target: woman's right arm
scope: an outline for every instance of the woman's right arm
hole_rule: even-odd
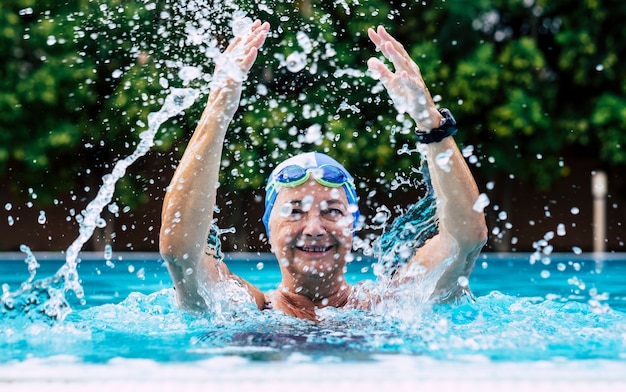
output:
[[[168,265],[168,269],[173,280],[179,302],[183,307],[195,310],[202,310],[207,306],[199,293],[200,286],[231,275],[225,265],[207,247],[206,242],[212,224],[223,144],[228,127],[239,105],[242,88],[242,84],[257,56],[258,49],[263,45],[269,29],[269,24],[256,21],[252,26],[250,34],[246,37],[236,37],[217,62],[208,101],[198,124],[169,185],[163,204],[159,249],[162,256]],[[248,285],[255,298],[259,302],[258,294]]]

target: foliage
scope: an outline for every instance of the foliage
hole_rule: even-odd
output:
[[[471,147],[485,176],[510,173],[543,189],[568,171],[563,155],[569,150],[582,150],[606,165],[625,165],[626,155],[621,147],[626,143],[625,72],[617,60],[624,57],[624,29],[619,17],[625,14],[626,5],[612,0],[586,0],[571,8],[567,0],[379,1],[262,0],[257,2],[216,0],[114,0],[101,1],[3,0],[0,8],[0,162],[9,191],[16,195],[32,188],[49,201],[61,192],[95,185],[119,158],[130,152],[146,122],[147,114],[158,109],[171,86],[192,85],[204,93],[191,110],[166,124],[155,149],[178,158],[202,110],[214,57],[232,35],[230,21],[241,17],[241,12],[270,21],[273,32],[249,78],[241,109],[229,135],[224,155],[223,189],[258,189],[272,166],[281,159],[298,151],[327,150],[362,179],[363,197],[369,189],[384,193],[419,159],[416,155],[398,154],[405,144],[413,148],[412,123],[395,112],[380,85],[366,74],[366,60],[377,53],[365,34],[368,27],[382,25],[401,40],[419,64],[434,96],[454,113],[462,128],[457,140]],[[130,177],[118,192],[125,203],[138,203],[145,198],[145,179]],[[185,78],[184,71],[199,70],[200,78]],[[300,69],[292,59],[299,54],[307,66]]]

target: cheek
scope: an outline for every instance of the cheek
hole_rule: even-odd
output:
[[[271,247],[273,253],[290,248],[292,241],[293,243],[294,238],[292,234],[293,231],[290,227],[283,227],[279,229],[270,229],[270,239],[269,243]]]
[[[336,237],[347,238],[352,241],[352,226],[345,225],[341,223],[336,225],[334,225],[336,226],[329,231]]]

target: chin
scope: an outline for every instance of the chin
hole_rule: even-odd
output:
[[[309,257],[296,258],[295,260],[299,265],[299,270],[304,274],[306,274],[316,278],[322,278],[331,275],[336,275],[338,271],[343,271],[345,264],[345,255],[343,256],[337,253],[333,253],[324,257],[313,258]]]

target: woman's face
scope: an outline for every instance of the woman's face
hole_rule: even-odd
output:
[[[291,276],[319,280],[343,275],[347,256],[352,246],[352,228],[353,218],[345,192],[342,187],[334,188],[326,187],[311,179],[304,184],[293,188],[286,187],[280,190],[270,217],[270,235],[272,250],[276,255],[283,273],[288,272]]]

